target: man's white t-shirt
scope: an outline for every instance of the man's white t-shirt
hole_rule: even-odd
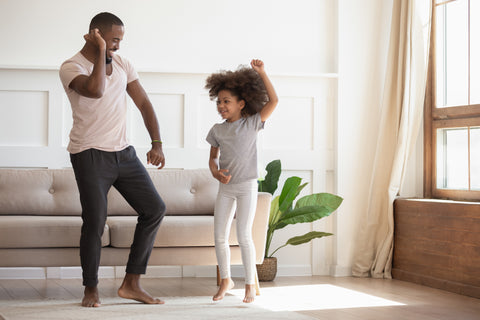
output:
[[[119,151],[125,149],[128,145],[126,130],[127,102],[127,94],[126,90],[127,84],[138,79],[138,74],[128,60],[118,55],[113,55],[112,68],[112,74],[106,76],[105,90],[103,96],[97,99],[84,97],[68,87],[71,81],[80,75],[90,75],[93,69],[93,63],[88,61],[80,52],[63,63],[60,69],[60,78],[71,105],[73,120],[73,126],[70,133],[70,140],[67,150],[73,154],[92,148],[104,151]]]

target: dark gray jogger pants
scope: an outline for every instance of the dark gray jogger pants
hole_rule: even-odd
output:
[[[113,185],[139,215],[126,269],[126,273],[145,274],[147,266],[157,231],[165,213],[165,204],[157,192],[145,168],[136,155],[134,147],[130,146],[123,150],[116,152],[107,152],[94,149],[89,149],[70,156],[80,195],[83,222],[80,243],[80,256],[83,274],[83,286],[96,286],[98,282],[98,270],[100,262],[101,241],[107,217],[107,193]]]

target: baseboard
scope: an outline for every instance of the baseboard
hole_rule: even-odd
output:
[[[345,277],[352,276],[352,273],[351,266],[346,266],[332,265],[331,267],[330,265],[330,270],[329,275],[335,277]]]
[[[82,274],[81,267],[54,267],[42,268],[44,267],[30,268],[0,268],[0,279],[82,279]],[[171,277],[216,277],[216,266],[149,266],[146,273],[143,277],[148,278]],[[99,267],[99,278],[123,278],[125,274],[125,266],[118,266],[114,267]],[[232,273],[234,277],[243,277],[243,266],[232,266]]]
[[[29,267],[25,268],[0,268],[0,279],[82,279],[82,272],[80,267],[50,267],[46,268],[40,267],[37,268],[33,267]],[[114,267],[99,267],[99,278],[115,278],[115,272]]]
[[[80,267],[49,267],[47,268],[0,268],[0,279],[82,279],[82,272]],[[171,277],[216,277],[216,266],[148,266],[147,273],[143,276],[146,278]],[[277,276],[312,276],[312,265],[279,265],[277,268]],[[99,267],[99,278],[122,278],[125,274],[125,266],[119,266],[115,267]],[[241,278],[245,276],[243,265],[231,265],[232,277]],[[314,274],[317,275],[329,275],[326,271],[325,274]],[[341,276],[336,273],[335,276]]]
[[[182,275],[181,271],[181,267],[175,266],[152,266],[147,268],[147,273],[141,277],[148,278],[171,277],[181,277]],[[99,278],[123,278],[125,275],[125,266],[116,266],[109,268],[113,268],[113,276],[108,275],[102,276],[102,274],[99,274]]]
[[[0,279],[46,279],[47,277],[46,268],[34,268],[30,267],[28,268],[0,268]]]
[[[308,265],[278,265],[277,268],[277,276],[281,277],[284,276],[312,276],[312,267],[309,263]]]
[[[216,266],[183,266],[182,269],[182,275],[180,276],[187,277],[216,277]]]

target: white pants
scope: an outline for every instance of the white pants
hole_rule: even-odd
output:
[[[241,251],[242,261],[245,268],[245,284],[255,284],[255,262],[256,254],[252,236],[252,226],[256,210],[258,186],[256,179],[232,185],[220,183],[219,190],[215,204],[214,219],[215,248],[221,279],[231,278],[230,261],[230,249],[228,240],[233,219],[236,212],[236,225],[237,237]]]

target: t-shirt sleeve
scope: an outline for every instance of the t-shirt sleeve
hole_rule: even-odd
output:
[[[125,71],[127,75],[127,84],[138,79],[139,79],[138,73],[137,72],[133,66],[133,64],[127,59],[123,57],[122,58],[122,63]]]
[[[65,62],[61,65],[59,73],[60,79],[65,90],[69,90],[69,86],[73,79],[80,75],[88,75],[88,71],[79,64],[73,61],[70,60]]]
[[[215,129],[214,131],[215,126],[211,128],[206,138],[206,141],[212,146],[216,148],[220,147],[219,146],[219,144],[215,136]]]
[[[261,116],[260,113],[256,113],[256,114],[250,117],[253,123],[253,125],[257,132],[263,129],[264,129],[264,123],[266,123],[261,120]]]

